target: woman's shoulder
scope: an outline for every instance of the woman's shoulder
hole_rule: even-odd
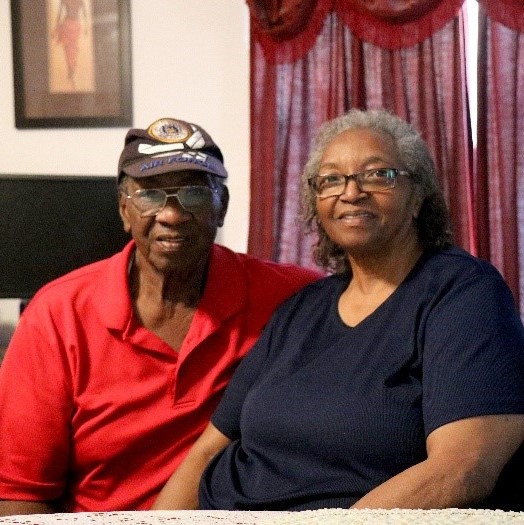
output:
[[[502,279],[501,275],[494,265],[488,261],[473,255],[464,249],[457,246],[450,246],[439,251],[426,253],[422,260],[422,268],[432,273],[437,272],[442,276],[453,276],[465,279],[477,276],[483,276],[494,277],[498,279]]]
[[[404,290],[419,302],[435,305],[444,300],[471,301],[477,304],[482,303],[491,309],[501,308],[503,304],[513,309],[514,305],[513,297],[508,285],[498,270],[489,262],[473,255],[460,247],[452,246],[436,252],[424,254],[419,262],[406,281]]]

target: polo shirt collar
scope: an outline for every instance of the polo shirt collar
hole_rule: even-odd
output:
[[[204,321],[208,329],[212,329],[242,309],[247,302],[247,276],[244,268],[237,254],[225,247],[214,244],[211,249],[206,286],[202,297],[198,305],[195,316],[200,322]],[[132,320],[133,311],[128,281],[128,268],[136,247],[134,241],[130,241],[122,251],[107,259],[107,264],[100,278],[95,304],[104,323],[108,328],[124,331],[128,328]]]

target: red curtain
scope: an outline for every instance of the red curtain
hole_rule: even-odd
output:
[[[434,155],[448,202],[452,211],[457,242],[475,253],[476,247],[473,225],[471,147],[465,76],[464,23],[460,8],[463,1],[407,0],[376,0],[370,10],[367,0],[247,0],[251,10],[251,127],[251,212],[248,251],[261,257],[313,266],[310,256],[312,240],[303,236],[299,218],[299,175],[305,163],[312,137],[322,122],[343,113],[352,107],[368,108],[385,107],[409,121],[422,132]]]
[[[372,2],[368,0],[247,0],[251,15],[252,36],[263,48],[270,61],[287,61],[299,59],[313,46],[328,13],[336,13],[359,39],[367,41],[386,49],[396,49],[413,46],[439,30],[455,15],[465,0],[376,0]]]
[[[513,0],[499,0],[496,6],[490,0],[480,0],[479,52],[477,172],[475,192],[475,208],[478,219],[477,228],[479,232],[479,253],[483,257],[491,260],[503,274],[524,313],[524,63],[524,2]]]
[[[524,32],[524,0],[499,0],[495,1],[491,0],[477,0],[482,9],[482,16],[487,16],[491,20],[519,32]]]

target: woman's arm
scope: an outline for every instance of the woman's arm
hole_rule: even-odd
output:
[[[459,420],[439,427],[429,435],[426,442],[428,459],[402,472],[375,488],[354,504],[352,508],[414,508],[429,509],[434,508],[467,507],[484,499],[491,493],[504,466],[524,440],[524,415],[490,415]]]
[[[232,441],[219,431],[213,424],[209,423],[205,430],[192,447],[184,460],[170,478],[164,487],[153,505],[151,509],[166,509],[175,510],[198,509],[198,489],[201,476],[205,468],[214,456]]]

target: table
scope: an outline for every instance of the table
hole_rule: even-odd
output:
[[[464,509],[426,510],[368,510],[325,509],[313,511],[289,512],[217,511],[146,511],[124,512],[97,512],[66,514],[42,514],[0,517],[0,524],[23,525],[113,525],[119,524],[130,525],[266,525],[442,525],[468,524],[479,525],[524,524],[524,512],[510,512]]]

